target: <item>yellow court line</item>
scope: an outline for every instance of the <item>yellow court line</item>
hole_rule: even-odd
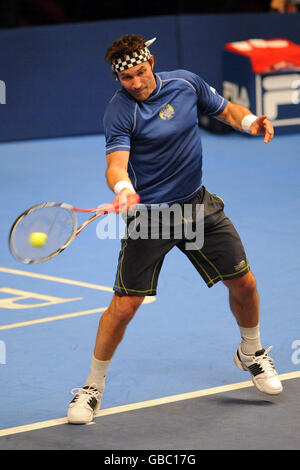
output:
[[[17,323],[4,325],[0,326],[0,330],[4,330],[33,325],[36,324],[54,321],[81,316],[86,315],[92,314],[104,311],[108,308],[106,307],[101,307],[103,308],[98,308],[84,311],[76,312],[73,313],[50,317],[46,317],[38,319],[21,322]]]
[[[100,410],[95,416],[95,418],[125,412],[152,407],[175,402],[212,395],[245,388],[252,387],[254,386],[251,380],[250,381],[242,382],[205,389],[197,391],[180,394],[131,404]],[[68,423],[67,417],[61,418],[14,427],[0,430],[0,437],[41,429]],[[291,373],[280,374],[279,376],[282,381],[296,378],[300,378],[300,371],[290,372]]]
[[[41,274],[34,273],[25,271],[8,268],[0,267],[0,272],[5,272],[3,273],[25,276],[40,279],[57,282],[84,287],[92,289],[100,290],[109,292],[113,292],[113,289],[109,287],[90,283],[72,280],[65,278]]]

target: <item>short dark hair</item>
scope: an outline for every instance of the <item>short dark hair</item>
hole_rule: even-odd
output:
[[[105,60],[111,64],[115,60],[129,53],[143,49],[146,46],[145,41],[140,35],[136,34],[131,34],[129,35],[125,35],[121,37],[116,40],[109,46],[105,55]]]

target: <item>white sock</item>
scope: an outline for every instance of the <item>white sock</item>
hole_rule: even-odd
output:
[[[248,328],[240,327],[239,326],[242,339],[241,346],[242,352],[249,355],[253,354],[257,351],[263,348],[262,347],[260,340],[260,334],[259,325],[255,326],[257,327]]]
[[[95,358],[94,354],[93,353],[91,361],[89,374],[85,385],[90,385],[94,384],[99,391],[103,392],[105,387],[105,378],[107,371],[108,368],[111,361],[110,360],[106,361],[102,361]]]

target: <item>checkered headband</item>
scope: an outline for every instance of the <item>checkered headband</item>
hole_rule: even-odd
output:
[[[154,38],[144,43],[147,45],[143,49],[136,51],[131,52],[113,61],[111,65],[112,71],[116,73],[121,72],[125,70],[147,61],[150,59],[151,54],[148,48],[157,38]]]

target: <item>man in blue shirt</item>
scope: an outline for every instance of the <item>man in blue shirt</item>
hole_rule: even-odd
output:
[[[241,341],[234,356],[234,363],[241,369],[251,373],[253,382],[260,391],[272,395],[279,394],[283,388],[267,350],[263,349],[260,341],[259,320],[259,303],[255,278],[251,271],[243,245],[235,228],[224,212],[224,201],[204,187],[202,180],[202,147],[198,122],[198,114],[214,116],[238,130],[264,136],[264,143],[270,142],[274,133],[272,125],[265,116],[256,117],[245,107],[231,103],[221,96],[199,76],[184,70],[154,73],[154,58],[148,48],[155,39],[147,42],[138,35],[126,35],[115,41],[108,49],[106,59],[111,65],[113,73],[122,86],[111,99],[104,116],[107,160],[106,176],[108,185],[116,195],[115,200],[124,205],[127,195],[139,193],[141,205],[137,206],[127,219],[127,232],[122,241],[112,302],[101,317],[88,377],[85,386],[80,388],[69,406],[68,417],[70,423],[89,423],[99,408],[105,385],[105,377],[112,357],[125,332],[127,326],[146,296],[156,295],[158,278],[166,253],[175,246],[181,250],[193,264],[209,288],[221,280],[229,291],[230,306],[240,329]],[[177,211],[176,219],[168,219],[169,236],[163,236],[163,224],[154,216],[161,207],[167,210],[175,207]],[[187,227],[197,228],[191,233],[197,237],[187,237]],[[147,226],[143,234],[136,228],[141,226]],[[203,238],[197,238],[200,226]],[[185,212],[186,207],[191,209],[188,217]]]
[[[145,91],[137,91],[125,88],[130,79],[129,70],[120,74],[125,87],[117,92],[110,102],[104,117],[104,124],[106,132],[106,151],[108,155],[120,151],[130,152],[128,173],[135,189],[139,194],[144,204],[155,203],[183,202],[189,199],[199,191],[202,183],[202,149],[198,119],[198,112],[212,116],[220,114],[226,107],[227,101],[221,97],[199,77],[192,73],[182,70],[161,73],[150,76],[153,82],[148,86],[151,92],[147,98],[140,101],[137,97],[146,96]],[[141,64],[141,73],[146,68],[146,64]]]

